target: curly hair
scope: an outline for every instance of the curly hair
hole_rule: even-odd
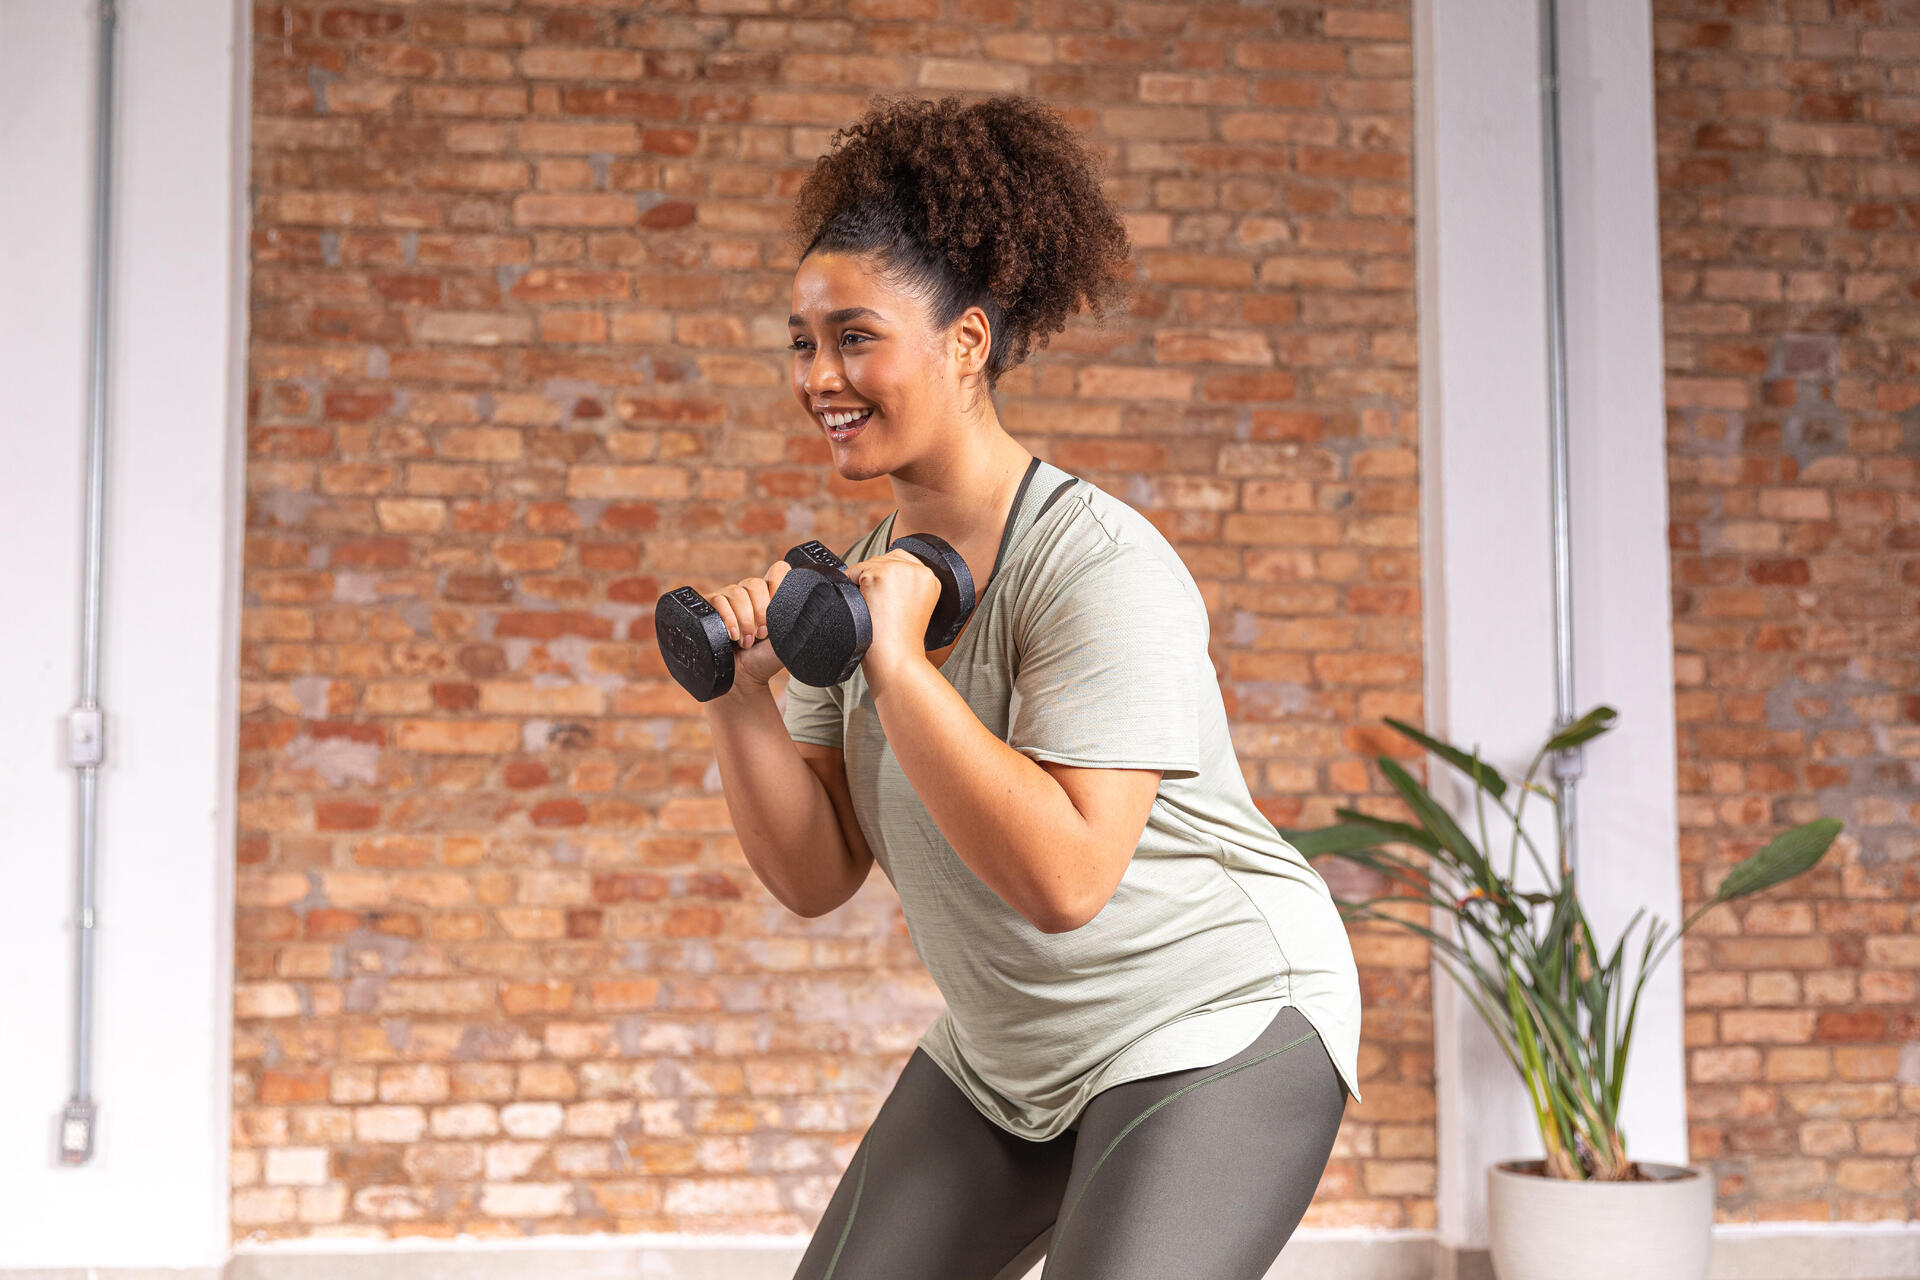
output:
[[[790,228],[801,259],[814,252],[844,252],[871,260],[884,281],[924,300],[936,331],[951,325],[970,306],[979,305],[988,318],[991,335],[985,377],[990,392],[1004,370],[1024,362],[1036,341],[1042,349],[1083,301],[1098,314],[1124,299],[1130,249],[1125,224],[1099,185],[1100,159],[1056,113],[1033,97],[1007,93],[965,105],[955,96],[932,100],[877,96],[864,118],[837,131],[796,195]]]

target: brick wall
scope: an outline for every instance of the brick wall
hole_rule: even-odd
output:
[[[652,644],[651,602],[685,580],[711,590],[812,535],[843,546],[891,509],[885,484],[843,484],[787,392],[784,321],[793,265],[779,234],[794,190],[831,135],[877,91],[1027,90],[1062,108],[1105,154],[1138,251],[1132,316],[1107,331],[1071,328],[1000,387],[1005,421],[1025,445],[1121,494],[1168,532],[1205,590],[1242,762],[1270,817],[1312,824],[1381,787],[1364,757],[1402,746],[1380,718],[1421,719],[1407,6],[865,0],[786,18],[767,0],[624,6],[475,3],[262,4],[254,12],[252,278],[232,1214],[235,1237],[809,1230],[915,1040],[940,1007],[882,876],[828,918],[793,918],[755,881],[730,833],[701,713],[665,674]],[[1367,1102],[1350,1117],[1308,1225],[1431,1226],[1434,1148],[1427,954],[1400,934],[1361,932]]]
[[[1717,1168],[1722,1220],[1911,1220],[1920,1210],[1920,620],[1920,5],[1908,0],[1658,0],[1654,7],[1665,312],[1683,890],[1691,910],[1736,863],[1785,826],[1828,815],[1847,826],[1822,868],[1760,902],[1715,909],[1684,944],[1692,1156]]]

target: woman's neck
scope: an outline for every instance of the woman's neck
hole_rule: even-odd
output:
[[[1010,514],[1010,505],[1033,455],[996,424],[958,442],[946,456],[922,459],[890,476],[899,509],[890,534],[931,533],[962,549],[990,542],[997,545]]]

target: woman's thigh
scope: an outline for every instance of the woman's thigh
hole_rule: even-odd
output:
[[[808,1245],[794,1280],[998,1280],[1020,1280],[1036,1259],[1057,1213],[1072,1168],[1075,1140],[1071,1131],[1039,1143],[1011,1134],[981,1114],[924,1050],[916,1048],[852,1157]]]
[[[1095,1094],[1077,1119],[1077,1150],[1042,1273],[1047,1280],[1255,1280],[1264,1275],[1304,1215],[1325,1170],[1344,1112],[1347,1090],[1313,1027],[1298,1009],[1287,1005],[1252,1044],[1221,1064],[1127,1081]]]

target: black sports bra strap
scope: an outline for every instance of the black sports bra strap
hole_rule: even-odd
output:
[[[1078,481],[1078,477],[1070,477],[1064,481],[1047,497],[1035,517],[1036,523],[1065,491]]]
[[[1040,465],[1040,459],[1035,455],[1030,461],[1010,505],[1000,544],[995,556],[994,567],[988,577],[988,584],[979,585],[975,599],[983,595],[1002,564],[1024,496]],[[1046,499],[1034,517],[1036,523],[1046,512],[1079,478],[1069,476]],[[897,508],[888,518],[887,527],[891,536],[892,523],[898,514]]]
[[[989,573],[989,582],[1000,566],[1013,530],[1013,525],[1021,507],[1022,501],[1032,479],[1040,464],[1040,459],[1034,455],[1030,460],[1010,505],[1003,529],[1002,540],[996,553],[993,570]],[[981,588],[981,594],[985,589],[984,584]]]

